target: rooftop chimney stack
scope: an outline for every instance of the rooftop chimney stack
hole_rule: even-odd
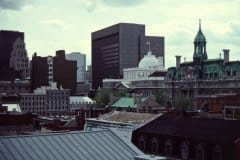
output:
[[[176,66],[177,68],[180,67],[181,61],[181,56],[176,55],[175,58],[176,56]]]
[[[224,63],[228,63],[229,61],[229,54],[230,50],[228,49],[223,49],[224,57]]]

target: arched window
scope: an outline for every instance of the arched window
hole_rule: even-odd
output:
[[[204,153],[205,155],[204,151],[204,147],[203,144],[198,144],[196,147],[196,160],[204,160],[204,155],[205,157]]]
[[[172,153],[172,141],[171,140],[167,140],[165,143],[164,148],[165,155],[171,155]]]
[[[181,155],[181,158],[184,160],[188,159],[189,157],[189,147],[187,142],[186,141],[182,143],[181,146],[181,153],[180,151]]]
[[[140,150],[144,151],[145,149],[145,140],[144,136],[141,135],[138,140],[138,145]]]
[[[222,160],[222,150],[220,146],[218,145],[216,145],[213,150],[213,160]]]
[[[153,153],[157,153],[158,151],[158,142],[157,138],[153,138],[151,142],[151,152]]]

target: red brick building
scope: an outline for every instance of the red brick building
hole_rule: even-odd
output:
[[[224,106],[229,105],[234,105],[240,102],[240,94],[214,94],[216,95],[202,96],[198,96],[196,100],[197,104],[196,105],[198,110],[203,110],[209,112],[223,112],[224,110]]]

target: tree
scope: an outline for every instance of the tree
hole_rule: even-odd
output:
[[[112,94],[116,97],[126,97],[127,95],[125,90],[118,90],[116,91]]]
[[[159,91],[156,95],[155,101],[160,105],[162,106],[166,106],[167,102],[167,97],[160,92]]]
[[[103,89],[99,91],[98,92],[95,97],[95,99],[97,106],[103,107],[104,106],[108,105],[108,104],[110,100],[110,91],[106,89]]]
[[[176,111],[182,114],[183,113],[188,109],[188,107],[192,105],[192,104],[191,100],[186,97],[182,95],[180,95],[174,98],[172,103],[174,108],[175,108]]]

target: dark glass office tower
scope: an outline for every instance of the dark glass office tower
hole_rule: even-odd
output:
[[[100,30],[92,33],[92,88],[95,89],[102,86],[102,80],[105,78],[122,78],[123,70],[125,68],[137,67],[138,63],[143,56],[147,52],[147,47],[146,42],[149,41],[151,42],[151,47],[153,52],[157,57],[164,56],[164,37],[153,37],[145,36],[145,25],[137,24],[124,23],[120,23]]]

